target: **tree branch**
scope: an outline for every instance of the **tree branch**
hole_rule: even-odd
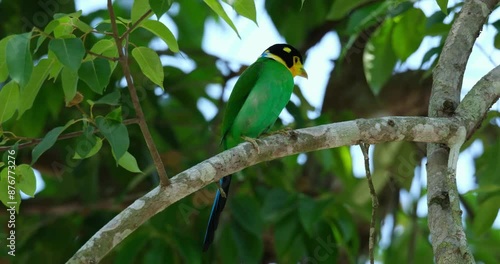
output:
[[[152,10],[150,9],[146,12],[134,23],[124,32],[120,38],[122,40],[131,32],[144,20],[150,17],[152,12]]]
[[[67,263],[96,263],[101,259],[126,237],[146,221],[159,212],[176,202],[225,176],[259,163],[304,152],[357,144],[361,142],[369,144],[398,141],[431,142],[451,145],[457,142],[457,134],[466,128],[479,126],[481,120],[477,119],[469,122],[470,116],[484,116],[488,110],[486,106],[491,105],[498,100],[499,95],[498,82],[493,84],[488,88],[486,83],[480,85],[482,79],[469,93],[461,103],[483,106],[471,109],[459,106],[456,117],[446,118],[412,117],[390,117],[371,119],[362,119],[307,128],[290,131],[288,135],[276,134],[258,140],[260,153],[259,155],[251,143],[246,142],[206,160],[182,172],[171,178],[171,184],[167,186],[159,186],[137,200],[109,222],[81,247]],[[490,78],[499,78],[496,69],[489,73],[494,75]],[[481,89],[491,90],[493,94],[487,93],[481,93]]]
[[[98,231],[67,263],[97,263],[111,250],[134,230],[154,215],[186,196],[225,176],[261,162],[310,151],[364,143],[373,144],[396,141],[408,141],[446,143],[453,142],[455,135],[462,126],[453,119],[448,118],[402,117],[387,117],[374,119],[362,119],[290,131],[288,135],[276,134],[258,140],[260,154],[259,155],[251,143],[245,142],[232,149],[223,152],[200,163],[171,178],[171,184],[167,186],[158,186],[143,197],[137,200]]]
[[[139,125],[147,146],[151,155],[159,176],[160,185],[164,186],[169,185],[169,180],[159,153],[155,145],[145,119],[145,117],[141,107],[135,86],[132,80],[131,74],[128,62],[128,55],[123,51],[128,48],[127,46],[123,47],[123,40],[125,33],[121,38],[119,35],[116,22],[116,17],[113,9],[112,0],[108,0],[107,5],[111,23],[113,35],[118,49],[119,61],[122,67],[124,76],[125,77],[132,101],[137,117],[139,120]],[[144,19],[150,11],[144,14],[140,19]]]
[[[433,85],[431,99],[429,107],[429,116],[451,116],[454,112],[460,101],[460,91],[462,87],[463,76],[468,60],[476,39],[479,35],[481,29],[498,0],[476,0],[472,1],[465,1],[464,5],[452,27],[446,40],[438,63],[433,71]]]
[[[113,57],[109,57],[101,54],[97,54],[97,53],[90,51],[92,50],[87,50],[86,52],[91,55],[94,56],[108,60],[113,61],[118,61],[119,59],[120,58]]]
[[[370,225],[369,240],[369,254],[370,264],[374,264],[374,253],[375,249],[376,231],[376,217],[377,211],[379,204],[375,188],[373,183],[371,174],[370,170],[369,157],[369,150],[370,144],[361,143],[360,145],[364,158],[365,171],[371,198],[372,202],[372,209]]]
[[[431,234],[431,241],[436,263],[475,263],[474,258],[468,247],[461,220],[461,214],[455,175],[457,162],[460,148],[470,130],[471,124],[478,125],[482,119],[478,118],[468,123],[464,122],[464,127],[458,131],[453,142],[445,146],[441,144],[428,144],[427,151],[428,162],[427,167],[428,189],[428,223]],[[437,65],[433,72],[433,85],[429,107],[429,117],[448,117],[455,116],[455,111],[459,103],[464,71],[475,41],[488,17],[498,0],[472,0],[466,1],[453,25],[447,38]],[[486,107],[477,107],[473,110],[478,110],[484,115],[487,111]],[[458,119],[468,120],[464,113],[458,113]],[[467,113],[475,116],[470,109],[466,109]],[[482,103],[473,99],[474,103],[480,104]],[[461,107],[468,107],[464,102]],[[475,92],[480,89],[477,88],[470,92]],[[487,102],[492,103],[493,99]]]
[[[466,127],[467,135],[468,139],[480,125],[482,120],[484,119],[488,111],[495,102],[499,99],[500,93],[500,65],[493,69],[476,83],[468,94],[464,98],[456,110],[457,116]]]

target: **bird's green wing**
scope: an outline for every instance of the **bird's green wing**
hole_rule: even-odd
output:
[[[264,66],[262,62],[269,59],[259,58],[256,62],[249,66],[242,74],[239,78],[234,87],[227,103],[222,124],[222,141],[224,142],[233,124],[236,117],[240,111],[244,103],[258,79],[261,72]],[[225,145],[224,148],[228,148]]]
[[[235,140],[242,136],[252,137],[253,138],[257,137],[262,133],[268,130],[274,123],[290,99],[294,87],[293,78],[289,70],[283,64],[271,59],[259,60],[255,63],[259,63],[259,68],[258,75],[254,84],[251,88],[249,93],[246,97],[244,103],[238,106],[239,110],[232,123],[228,128],[228,132]]]

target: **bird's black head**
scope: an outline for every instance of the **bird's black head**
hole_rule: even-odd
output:
[[[271,58],[285,65],[291,72],[293,76],[301,76],[307,78],[307,74],[303,67],[303,60],[302,56],[298,50],[292,46],[288,44],[275,44],[263,52],[262,57],[266,57]]]

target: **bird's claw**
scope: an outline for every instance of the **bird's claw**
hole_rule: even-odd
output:
[[[273,131],[265,134],[268,136],[276,134],[280,134],[286,136],[291,132],[289,131],[293,131],[294,130],[290,127],[283,127],[285,128],[275,131]]]
[[[258,139],[247,137],[244,136],[241,138],[248,142],[252,144],[255,149],[256,149],[258,154],[260,154],[260,149],[257,143]]]

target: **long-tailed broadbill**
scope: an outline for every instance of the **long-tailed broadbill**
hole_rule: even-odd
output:
[[[235,85],[226,106],[222,124],[222,144],[225,150],[231,148],[242,142],[242,138],[256,138],[271,128],[290,99],[294,88],[293,78],[297,76],[308,77],[303,65],[303,60],[299,51],[290,45],[286,44],[275,44],[264,51],[260,57],[242,73]],[[220,188],[217,192],[214,200],[203,244],[203,251],[207,250],[213,241],[215,232],[217,228],[220,215],[225,205],[231,180],[231,174],[220,179]]]

